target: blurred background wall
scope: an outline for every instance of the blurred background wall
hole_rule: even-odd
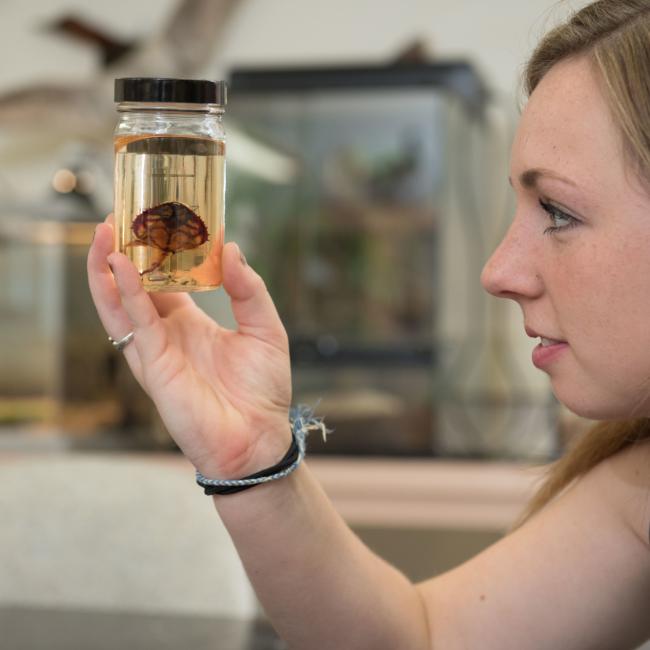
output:
[[[85,156],[74,139],[56,143],[57,129],[40,132],[37,117],[16,130],[20,111],[3,116],[0,100],[0,210],[0,276],[10,279],[0,287],[0,322],[6,351],[0,351],[0,424],[0,446],[13,435],[14,424],[59,422],[63,436],[73,430],[79,438],[89,437],[102,422],[123,435],[117,446],[128,447],[138,437],[121,426],[140,424],[147,443],[169,444],[168,438],[153,416],[147,398],[137,389],[122,361],[109,346],[87,295],[83,262],[94,224],[111,207],[110,191],[91,204],[81,191],[72,200],[53,193],[50,185],[59,167]],[[217,30],[213,49],[191,76],[228,79],[233,69],[388,63],[417,41],[429,60],[463,59],[473,63],[493,98],[485,110],[490,140],[476,160],[480,185],[489,196],[481,196],[486,236],[481,248],[487,252],[500,237],[513,207],[507,197],[508,149],[517,115],[519,75],[530,50],[549,26],[586,2],[555,2],[551,0],[406,0],[388,3],[371,0],[242,0],[236,4],[226,29]],[[64,34],[60,19],[74,17],[110,36],[118,46],[135,46],[160,37],[180,3],[173,0],[113,0],[109,3],[74,0],[2,0],[0,7],[0,97],[45,85],[73,87],[102,83],[101,101],[89,110],[103,116],[95,131],[86,124],[85,144],[104,154],[109,163],[89,168],[95,174],[110,179],[110,123],[114,118],[109,76],[102,80],[104,67],[102,48]],[[444,530],[388,530],[369,526],[360,530],[367,542],[417,579],[448,569],[497,538],[499,530],[473,533]],[[521,368],[530,392],[544,405],[551,397],[546,377],[529,366],[531,343],[525,336],[517,306],[490,299],[484,326],[497,334],[502,353]],[[477,297],[480,293],[478,272],[484,259],[472,259],[471,272],[456,251],[452,232],[446,254],[462,268],[449,267],[440,282],[451,286],[458,271]],[[227,305],[222,291],[198,298],[208,312],[228,320]],[[68,395],[86,406],[57,419],[58,406],[40,397]],[[488,364],[480,368],[479,380],[510,390]],[[511,450],[500,440],[497,451],[510,457],[522,455],[528,443],[517,442]],[[242,211],[227,215],[227,238],[235,238]],[[51,214],[36,215],[25,200],[35,195]],[[557,451],[548,435],[541,446],[542,457]],[[153,75],[156,48],[146,74]],[[12,207],[14,199],[22,201],[21,213]],[[20,405],[20,396],[39,398]],[[43,378],[34,394],[35,376]],[[435,545],[440,553],[434,558],[430,551]],[[47,149],[57,155],[39,157]],[[76,117],[63,115],[69,125]],[[460,215],[457,204],[449,214]],[[556,428],[555,420],[543,435]],[[83,103],[72,98],[72,108]],[[514,426],[513,439],[522,431]]]
[[[234,65],[347,62],[353,59],[379,63],[388,59],[415,38],[423,39],[433,54],[443,57],[468,56],[478,64],[492,87],[512,98],[523,62],[541,34],[570,11],[587,3],[582,1],[520,0],[405,0],[401,2],[379,3],[369,0],[332,0],[326,4],[310,0],[246,0],[239,5],[229,30],[218,45],[212,62],[205,67],[205,74],[214,76]],[[161,28],[176,3],[172,0],[113,0],[110,5],[81,0],[4,0],[0,6],[2,12],[0,50],[2,63],[0,69],[0,91],[45,79],[70,81],[87,79],[96,71],[97,53],[85,46],[38,29],[66,13],[74,13],[103,28],[120,39],[141,39]]]
[[[111,88],[113,76],[170,76],[184,70],[187,76],[228,79],[235,69],[252,69],[390,64],[406,52],[429,62],[456,60],[470,64],[489,93],[481,121],[470,121],[470,127],[443,121],[419,137],[431,140],[439,132],[450,140],[441,151],[449,168],[463,155],[465,168],[448,194],[467,194],[462,185],[471,185],[481,226],[479,249],[460,246],[463,234],[452,226],[466,218],[465,207],[452,200],[443,206],[444,222],[451,225],[440,240],[442,267],[413,269],[415,275],[427,274],[447,292],[435,304],[443,315],[440,326],[460,351],[476,332],[465,333],[470,327],[492,332],[496,356],[482,359],[456,379],[493,399],[520,400],[513,387],[523,384],[542,410],[530,419],[532,429],[547,427],[536,444],[520,436],[520,418],[511,420],[509,433],[493,445],[497,454],[509,447],[511,456],[526,456],[525,449],[537,447],[532,456],[549,457],[555,450],[547,407],[551,402],[547,379],[529,365],[530,342],[524,334],[517,306],[486,298],[479,289],[479,269],[506,228],[513,206],[507,185],[509,145],[516,122],[520,71],[531,49],[545,30],[583,2],[497,0],[487,3],[476,0],[410,0],[398,3],[286,0],[245,0],[220,3],[230,9],[198,38],[196,24],[173,32],[180,6],[189,12],[209,2],[164,0],[114,1],[110,6],[81,0],[6,0],[0,6],[0,196],[0,224],[5,243],[0,255],[0,271],[12,278],[0,292],[0,316],[9,346],[2,369],[6,378],[0,392],[29,396],[40,391],[57,399],[24,403],[26,418],[14,399],[5,415],[0,403],[0,421],[38,420],[50,421],[62,403],[85,402],[78,412],[69,407],[63,423],[83,432],[102,424],[141,423],[152,440],[167,441],[145,397],[134,386],[121,360],[98,342],[105,337],[89,303],[85,284],[84,257],[93,226],[111,207],[110,129],[114,119]],[[255,263],[261,264],[243,229],[250,207],[242,198],[250,186],[238,182],[237,166],[229,168],[230,187],[239,188],[227,208],[227,238],[237,238]],[[227,299],[221,292],[196,298],[210,314],[228,322]],[[480,322],[457,307],[460,295],[484,309]],[[256,124],[258,114],[242,111],[236,92],[227,113]],[[463,453],[453,429],[441,447],[451,453]],[[77,164],[75,192],[68,192],[69,167]],[[43,386],[34,390],[33,377],[41,373]],[[122,52],[137,52],[122,65]],[[399,94],[393,98],[396,115],[400,113]],[[228,156],[238,153],[233,136]],[[333,110],[367,110],[360,105]],[[479,409],[477,417],[481,423],[487,413]],[[480,354],[492,347],[480,342]],[[452,106],[450,116],[463,112]],[[464,137],[455,141],[454,128]],[[193,47],[203,38],[203,50]],[[507,367],[517,367],[517,379]]]

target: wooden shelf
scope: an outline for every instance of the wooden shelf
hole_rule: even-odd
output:
[[[354,459],[339,457],[318,457],[310,456],[308,464],[341,514],[350,525],[504,531],[512,524],[532,495],[542,475],[543,469],[522,464],[502,462],[462,462],[443,460],[426,460]]]

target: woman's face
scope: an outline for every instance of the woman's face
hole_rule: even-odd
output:
[[[511,182],[517,197],[517,209],[509,231],[484,268],[481,281],[490,294],[515,300],[522,310],[528,335],[548,339],[533,351],[533,363],[549,374],[555,396],[575,413],[594,419],[616,418],[650,414],[650,197],[624,161],[622,138],[613,120],[590,62],[585,57],[560,63],[550,70],[533,93],[523,113],[513,146],[511,160]]]

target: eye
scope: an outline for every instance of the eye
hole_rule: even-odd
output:
[[[577,219],[568,214],[557,207],[541,199],[540,198],[539,203],[543,210],[548,213],[551,221],[554,225],[544,230],[544,234],[551,234],[574,227],[580,223]]]

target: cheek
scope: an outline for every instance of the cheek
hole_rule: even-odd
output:
[[[571,257],[570,265],[564,267],[565,280],[558,274],[555,280],[557,287],[554,301],[562,333],[569,339],[579,359],[589,367],[637,375],[650,373],[650,256],[640,255],[641,251],[629,250],[612,260],[611,253],[592,250],[587,257],[577,254]]]

